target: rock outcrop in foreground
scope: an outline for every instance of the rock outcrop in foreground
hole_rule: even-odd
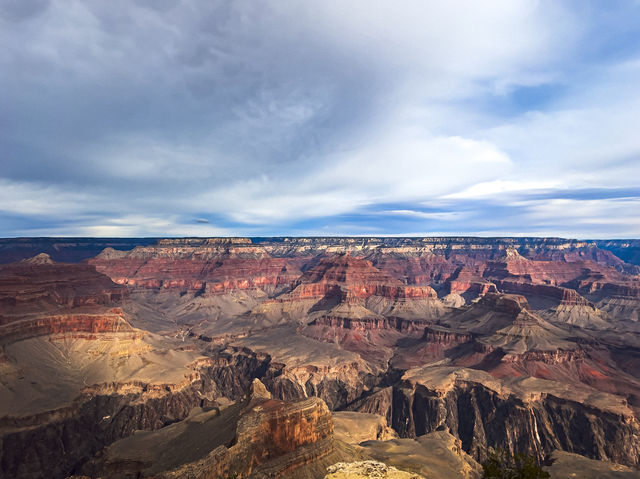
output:
[[[238,477],[296,477],[309,471],[297,471],[305,466],[322,469],[325,462],[340,457],[333,436],[333,424],[329,410],[322,400],[313,398],[285,402],[273,399],[262,383],[255,379],[247,399],[224,408],[195,413],[184,421],[153,432],[135,434],[108,447],[99,461],[90,467],[92,475],[106,478],[132,478],[151,477],[164,479],[189,477],[195,479]]]
[[[329,467],[325,479],[371,479],[375,478],[382,479],[424,479],[423,477],[416,474],[398,470],[398,469],[380,462],[370,460],[350,463],[338,463]]]

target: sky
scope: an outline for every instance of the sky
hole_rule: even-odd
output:
[[[556,236],[576,238],[640,238],[640,0],[446,0],[211,1],[207,0],[0,0],[0,236],[200,236],[411,235]]]

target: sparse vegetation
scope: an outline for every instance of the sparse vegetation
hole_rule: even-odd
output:
[[[535,457],[521,454],[511,455],[507,452],[502,450],[493,453],[483,464],[484,476],[485,479],[546,479],[551,476],[540,467]]]

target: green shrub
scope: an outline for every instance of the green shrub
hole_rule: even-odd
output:
[[[529,456],[518,454],[512,456],[508,453],[504,451],[499,451],[491,454],[489,458],[483,463],[484,479],[546,479],[551,476],[541,468],[534,456]]]

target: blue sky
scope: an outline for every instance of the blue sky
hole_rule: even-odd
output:
[[[113,0],[0,0],[0,236],[427,235],[526,235],[601,238],[640,237],[640,1],[518,1],[265,1]]]

